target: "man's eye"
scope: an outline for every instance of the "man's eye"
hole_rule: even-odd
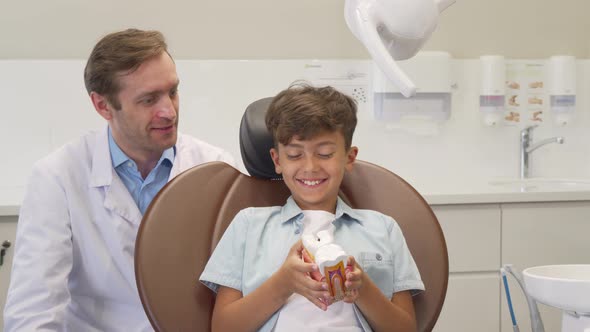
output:
[[[156,100],[156,98],[152,97],[148,97],[143,99],[142,98],[141,103],[145,105],[149,105],[153,104]]]
[[[176,89],[172,90],[171,90],[169,94],[171,96],[169,97],[174,97],[178,95],[178,90]]]
[[[319,157],[325,159],[331,158],[334,154],[335,153],[330,153],[328,154],[319,154]]]
[[[300,154],[287,154],[287,158],[290,160],[294,160],[299,158],[302,155]]]

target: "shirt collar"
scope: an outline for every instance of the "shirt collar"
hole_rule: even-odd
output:
[[[292,196],[290,196],[285,204],[282,208],[281,213],[281,217],[282,223],[284,223],[301,219],[303,215],[301,210],[294,200]],[[335,216],[335,220],[339,220],[344,217],[355,221],[363,225],[363,221],[355,211],[349,206],[338,196]]]
[[[114,140],[111,131],[110,126],[108,129],[108,136],[109,148],[113,167],[116,168],[127,161],[131,160],[120,148]],[[165,150],[162,155],[158,163],[158,164],[162,164],[163,160],[168,160],[172,166],[175,154],[175,146]]]

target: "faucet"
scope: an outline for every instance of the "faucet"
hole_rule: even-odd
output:
[[[529,158],[531,153],[535,150],[543,146],[552,143],[564,144],[564,138],[561,136],[549,138],[540,141],[533,144],[532,141],[532,131],[539,125],[533,125],[525,128],[520,132],[520,178],[523,179],[529,177],[531,168]]]

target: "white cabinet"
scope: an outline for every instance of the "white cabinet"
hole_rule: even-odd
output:
[[[590,264],[590,201],[583,202],[536,203],[518,204],[502,204],[502,262],[513,264],[518,271],[531,266],[562,264]],[[512,279],[510,283],[511,294],[518,324],[521,331],[530,331],[530,322],[525,299],[522,292]],[[539,304],[539,307],[546,331],[561,331],[561,312],[554,308]],[[501,308],[501,332],[512,332],[512,327],[505,298],[502,291]]]
[[[590,201],[567,202],[556,202],[444,205],[436,205],[432,207],[440,222],[447,242],[450,268],[449,285],[444,306],[434,331],[438,332],[477,331],[509,332],[513,331],[505,297],[503,286],[499,277],[499,269],[502,264],[513,264],[515,269],[520,272],[526,267],[555,264],[590,264]],[[517,321],[521,331],[530,331],[529,311],[522,291],[512,277],[508,278]],[[546,332],[561,331],[561,312],[556,309],[538,304]]]
[[[441,225],[446,239],[449,256],[449,264],[450,274],[446,300],[437,324],[434,329],[435,332],[468,331],[499,332],[499,291],[498,272],[500,261],[500,206],[496,204],[488,205],[455,205],[433,206],[434,211]]]
[[[14,242],[16,234],[17,218],[16,216],[0,216],[0,245],[6,240],[10,241],[11,245],[4,257],[3,264],[0,268],[0,309],[3,313],[10,277],[10,273],[11,269],[14,246]],[[0,331],[3,327],[3,314],[0,314]]]
[[[456,273],[451,273],[449,279],[447,294],[443,308],[433,332],[499,332],[499,286],[497,274],[489,273],[472,273],[468,274]]]
[[[494,204],[487,205],[452,205],[434,206],[433,210],[441,225],[447,244],[449,256],[449,268],[451,273],[462,272],[475,272],[498,271],[500,260],[500,205]]]

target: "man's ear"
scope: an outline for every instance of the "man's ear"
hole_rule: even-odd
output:
[[[347,154],[346,159],[347,157],[345,169],[350,172],[353,169],[353,165],[355,161],[358,154],[358,147],[352,146],[347,152]]]
[[[112,111],[113,111],[108,102],[105,96],[99,94],[95,92],[91,92],[90,95],[91,100],[94,107],[98,114],[108,121],[112,119],[113,115],[112,116]]]
[[[279,154],[277,149],[273,148],[271,148],[270,151],[271,158],[275,166],[275,171],[277,174],[281,174],[282,172],[282,168],[280,165]]]

